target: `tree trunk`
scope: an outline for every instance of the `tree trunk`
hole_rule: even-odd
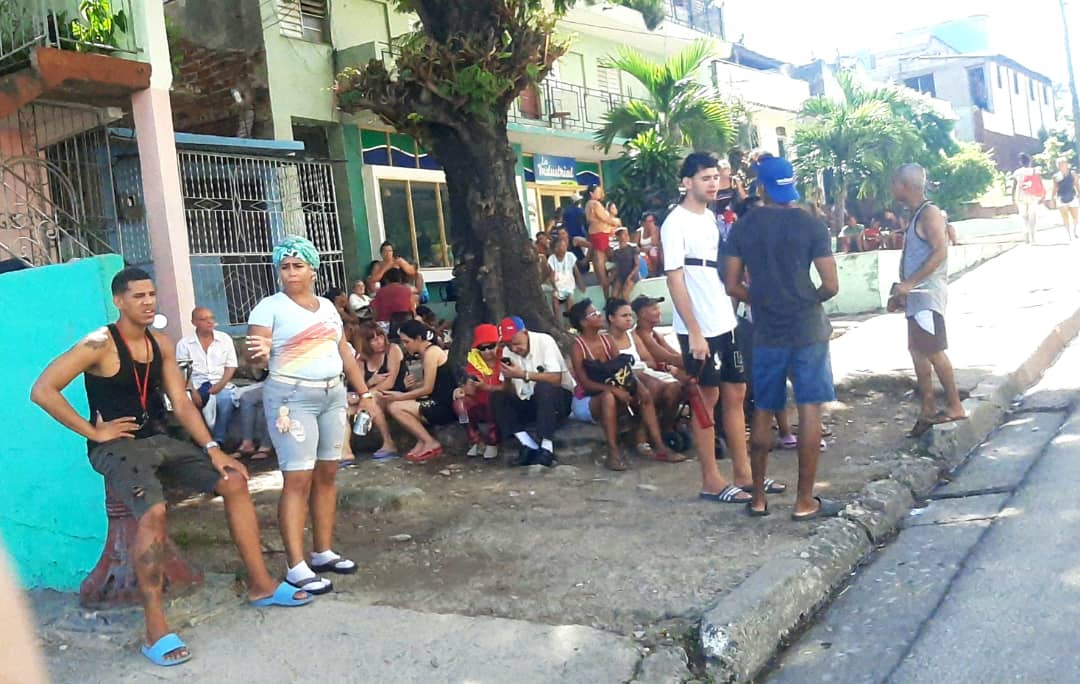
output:
[[[526,228],[517,186],[516,159],[507,136],[505,119],[495,123],[478,121],[456,128],[435,125],[430,128],[432,152],[444,167],[450,200],[451,237],[456,263],[454,271],[458,296],[452,356],[455,361],[462,362],[470,346],[474,326],[481,323],[497,323],[505,315],[517,315],[524,319],[529,329],[558,334],[550,306],[541,289],[538,257]]]
[[[834,217],[835,225],[839,226],[841,234],[846,224],[846,220],[847,212],[846,205],[848,193],[848,184],[846,179],[842,175],[838,174],[839,177]]]

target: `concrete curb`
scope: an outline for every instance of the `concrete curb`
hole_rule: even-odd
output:
[[[826,603],[831,593],[844,583],[854,569],[868,558],[875,546],[889,539],[917,500],[924,498],[941,480],[942,475],[955,469],[1001,422],[1015,396],[1034,383],[1080,331],[1080,308],[1053,329],[1028,359],[1009,375],[990,377],[979,384],[964,403],[970,417],[966,421],[937,426],[924,438],[923,453],[904,453],[885,479],[868,483],[841,518],[820,523],[812,537],[789,557],[778,559],[760,568],[703,615],[700,625],[700,637],[708,674],[717,682],[748,682],[767,665],[784,639]]]

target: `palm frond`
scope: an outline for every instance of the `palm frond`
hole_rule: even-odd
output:
[[[659,113],[651,107],[649,103],[638,100],[631,100],[623,105],[613,108],[603,115],[604,126],[594,134],[594,142],[607,153],[617,138],[632,138],[642,131],[656,128],[659,124]]]

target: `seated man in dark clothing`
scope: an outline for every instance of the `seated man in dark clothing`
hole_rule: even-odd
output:
[[[231,533],[246,569],[249,601],[256,606],[300,606],[312,601],[312,596],[285,583],[278,584],[268,573],[263,558],[256,513],[247,486],[247,472],[243,465],[225,454],[212,438],[187,394],[185,381],[175,361],[173,342],[165,335],[148,329],[156,313],[156,291],[149,275],[137,268],[126,268],[112,280],[113,300],[121,315],[117,323],[93,332],[50,364],[34,384],[30,398],[59,422],[87,439],[91,466],[104,476],[106,486],[131,510],[138,523],[132,553],[147,628],[142,653],[156,665],[171,666],[188,660],[192,654],[176,634],[169,632],[162,601],[166,531],[166,507],[161,479],[202,492],[222,495]],[[80,416],[61,392],[79,375],[84,375],[91,418]],[[165,435],[162,391],[171,399],[175,416],[199,447]]]
[[[554,465],[554,449],[552,439],[558,422],[569,414],[573,390],[576,385],[554,338],[544,333],[528,331],[520,317],[506,317],[500,324],[501,341],[505,344],[500,370],[504,379],[504,391],[492,394],[491,398],[497,424],[503,439],[511,435],[518,439],[520,450],[518,465]],[[536,420],[536,439],[525,430],[526,423]]]

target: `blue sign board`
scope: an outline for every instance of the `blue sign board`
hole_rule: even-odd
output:
[[[535,181],[539,183],[553,183],[576,184],[575,158],[540,154],[536,154],[533,158]]]

